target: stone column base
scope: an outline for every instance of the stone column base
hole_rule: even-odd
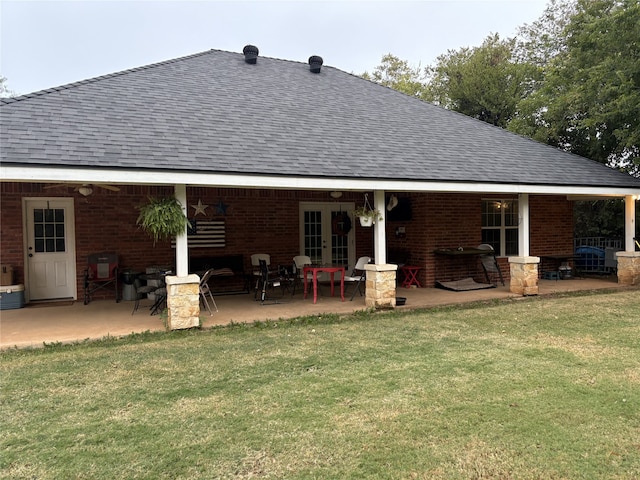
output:
[[[200,318],[199,277],[193,273],[185,277],[166,276],[168,317],[166,326],[168,330],[187,329],[187,328],[200,327]]]
[[[510,291],[516,294],[526,296],[539,294],[538,279],[538,266],[541,258],[528,256],[526,257],[509,257],[510,271]]]
[[[640,252],[622,252],[616,252],[617,262],[617,270],[618,284],[627,286],[640,285]]]
[[[365,303],[368,308],[383,309],[388,308],[395,308],[396,302],[396,275],[397,265],[393,264],[368,264],[365,266],[366,274]]]

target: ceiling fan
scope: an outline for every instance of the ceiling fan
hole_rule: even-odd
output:
[[[42,188],[47,189],[63,187],[70,187],[75,185],[74,190],[78,192],[85,197],[91,195],[93,192],[94,187],[98,188],[102,188],[108,190],[116,192],[120,191],[120,188],[115,186],[104,184],[92,184],[84,183],[80,184],[66,183],[61,184],[47,185]]]

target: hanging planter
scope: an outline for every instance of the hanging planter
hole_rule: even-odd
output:
[[[167,240],[184,232],[187,227],[190,227],[190,223],[184,213],[181,205],[174,196],[159,198],[149,197],[147,203],[137,208],[140,212],[136,223],[154,240],[154,244],[159,241]]]
[[[375,222],[383,219],[383,218],[379,210],[373,209],[369,203],[368,198],[368,194],[365,194],[365,201],[363,206],[356,208],[353,213],[359,218],[361,226],[366,227],[371,227]]]

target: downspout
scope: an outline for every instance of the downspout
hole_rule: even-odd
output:
[[[180,277],[184,277],[188,275],[188,251],[187,230],[185,226],[184,231],[176,237],[176,276]],[[182,184],[175,184],[175,195],[182,207],[183,212],[186,216],[187,208],[187,204],[186,185]]]

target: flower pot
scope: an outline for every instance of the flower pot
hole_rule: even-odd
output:
[[[371,227],[373,224],[373,217],[367,216],[360,216],[359,218],[361,226],[364,227]]]

